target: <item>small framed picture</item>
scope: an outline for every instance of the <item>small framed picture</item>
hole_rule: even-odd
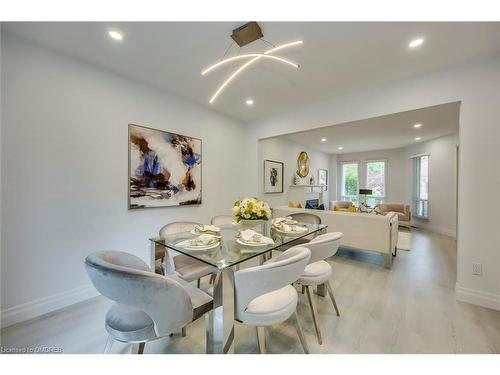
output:
[[[264,193],[283,193],[284,189],[283,181],[284,169],[284,163],[282,162],[270,160],[264,160]]]
[[[327,191],[328,187],[328,170],[324,169],[318,169],[318,185],[323,185],[324,187],[324,191]]]

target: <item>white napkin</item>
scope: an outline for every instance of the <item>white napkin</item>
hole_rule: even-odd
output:
[[[289,225],[293,225],[299,223],[295,220],[292,220],[294,219],[290,216],[286,216],[288,217],[281,217],[273,219],[273,225],[277,225],[276,226],[283,223]]]
[[[182,241],[177,244],[177,246],[181,247],[185,247],[208,246],[216,243],[220,241],[219,240],[218,238],[212,235],[208,234],[203,234],[195,238]]]
[[[274,244],[274,242],[271,238],[264,236],[261,234],[251,229],[245,229],[247,230],[240,231],[238,235],[238,236],[243,242],[252,243],[257,243]]]
[[[203,232],[218,234],[220,233],[220,228],[216,226],[212,225],[206,225],[200,224],[202,225],[195,225],[194,229],[195,229],[196,232],[205,233]]]

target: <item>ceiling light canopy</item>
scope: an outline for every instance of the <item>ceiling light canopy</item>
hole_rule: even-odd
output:
[[[215,92],[208,103],[212,104],[227,86],[233,80],[248,67],[263,58],[284,63],[296,69],[299,69],[299,64],[279,56],[273,55],[274,52],[294,46],[303,44],[302,40],[296,41],[276,46],[262,53],[253,53],[237,55],[224,59],[225,56],[218,62],[203,70],[201,74],[204,75],[217,68],[232,61],[243,59],[249,59],[231,74],[221,85]],[[259,27],[255,28],[256,22],[251,22],[237,29],[233,30],[233,35],[230,36],[235,40],[238,40],[238,34],[245,30],[245,33],[251,33],[248,35],[244,34],[240,35],[243,39],[241,40],[247,40],[250,42],[243,44],[244,45],[257,40],[262,40],[267,43],[272,44],[262,39],[263,36]],[[238,43],[241,47],[242,44]],[[227,49],[229,50],[231,46]]]
[[[420,141],[421,139],[421,137],[417,137],[416,136],[415,141]]]
[[[247,99],[245,103],[246,103],[246,105],[250,106],[254,104],[254,100],[252,99]]]
[[[326,142],[327,140],[327,138],[321,138],[321,142]]]
[[[109,36],[114,39],[119,41],[123,40],[123,34],[115,30],[112,30],[108,31]]]
[[[422,124],[420,123],[415,123],[413,126],[413,128],[417,129],[422,127]]]
[[[423,44],[424,40],[423,38],[418,38],[411,41],[408,46],[411,48],[415,48]]]
[[[338,150],[343,150],[343,148],[344,147],[340,146],[339,145]]]

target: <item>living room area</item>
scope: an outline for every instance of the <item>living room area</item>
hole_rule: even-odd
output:
[[[258,371],[254,364],[286,357],[247,354],[281,354],[292,360],[266,372],[319,367],[333,371],[350,371],[335,366],[346,357],[333,354],[500,354],[500,202],[491,195],[500,188],[499,172],[500,22],[392,22],[234,21],[230,21],[130,22],[2,22],[0,26],[1,139],[0,168],[1,247],[0,352],[7,354],[97,354],[114,364],[141,356],[134,373],[167,368],[178,359],[188,373],[193,362],[203,371]],[[384,361],[373,367],[386,372],[390,362]],[[141,366],[147,362],[156,365],[151,370]],[[414,368],[407,362],[398,371]]]

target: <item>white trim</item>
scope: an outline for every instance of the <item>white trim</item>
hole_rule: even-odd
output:
[[[30,319],[40,316],[45,314],[99,295],[99,294],[92,284],[88,284],[70,290],[32,301],[5,309],[5,310],[0,311],[0,327],[5,327]]]
[[[459,301],[465,302],[484,307],[500,311],[500,295],[495,294],[472,289],[459,286],[457,282],[455,289],[456,291],[456,299]]]
[[[422,154],[418,154],[416,155],[410,156],[410,159],[412,159],[425,156],[430,156],[430,153],[420,153]]]

